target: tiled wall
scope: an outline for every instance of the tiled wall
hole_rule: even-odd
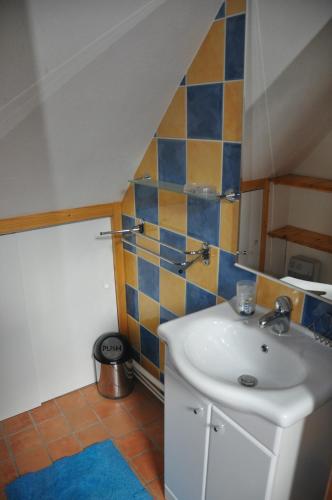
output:
[[[140,185],[128,188],[123,200],[123,228],[133,227],[136,217],[145,220],[145,233],[181,251],[198,249],[205,240],[211,245],[211,262],[209,266],[199,263],[195,264],[182,275],[170,264],[141,250],[125,244],[126,291],[129,334],[136,358],[153,375],[163,381],[164,359],[164,347],[157,337],[157,325],[173,318],[205,308],[234,296],[236,281],[240,279],[256,280],[257,275],[235,268],[239,217],[239,203],[207,201],[182,194]],[[208,33],[185,76],[179,86],[135,174],[135,179],[147,174],[154,179],[178,184],[193,183],[213,186],[218,191],[225,192],[229,189],[239,190],[242,128],[245,15],[245,0],[227,0],[220,9]],[[294,304],[293,320],[307,325],[313,321],[312,306],[316,300],[279,283],[260,277],[257,281],[257,302],[267,307],[272,307],[276,297],[282,294],[291,295]],[[183,254],[137,236],[132,238],[139,244],[171,260],[183,260]]]

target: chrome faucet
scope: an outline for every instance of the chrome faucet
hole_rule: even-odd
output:
[[[273,331],[279,334],[287,333],[289,329],[290,323],[290,315],[292,308],[292,303],[289,297],[285,296],[281,296],[276,299],[275,306],[275,310],[271,311],[267,313],[259,319],[259,324],[260,328],[265,328],[271,326]]]

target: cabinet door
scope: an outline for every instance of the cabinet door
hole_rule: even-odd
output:
[[[267,485],[272,455],[238,426],[213,408],[212,410],[207,474],[206,493],[206,500],[266,500]]]
[[[209,428],[207,419],[209,407],[167,370],[165,380],[165,484],[175,498],[179,500],[202,500],[203,496],[207,441]]]

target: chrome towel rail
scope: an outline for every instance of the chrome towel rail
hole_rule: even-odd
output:
[[[202,248],[196,251],[182,252],[172,247],[165,245],[173,250],[187,255],[195,255],[196,257],[189,261],[176,262],[169,259],[137,243],[134,243],[122,237],[122,242],[131,246],[137,248],[150,254],[172,265],[179,267],[178,272],[179,274],[183,274],[184,271],[190,267],[196,262],[200,260],[206,265],[208,265],[210,261],[210,251],[208,243],[203,243]],[[164,245],[157,240],[161,245]],[[155,238],[148,238],[151,239]]]
[[[142,222],[138,224],[129,229],[114,230],[108,231],[104,231],[99,233],[99,236],[112,236],[130,234],[137,233],[142,234],[144,231],[144,223]]]

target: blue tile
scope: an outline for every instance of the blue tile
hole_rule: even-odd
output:
[[[168,248],[161,245],[160,248],[160,255],[170,261],[177,263],[185,261],[185,255],[179,251]],[[185,279],[186,274],[182,267],[178,265],[172,264],[160,258],[160,264],[163,268],[168,270],[173,273]]]
[[[157,188],[148,186],[139,185],[135,185],[135,199],[136,213],[136,217],[152,223],[154,224],[158,224],[158,192]]]
[[[180,86],[185,86],[186,84],[186,76],[184,76],[180,83]]]
[[[158,139],[158,165],[159,181],[168,182],[183,185],[186,183],[186,145],[184,140],[162,139]]]
[[[199,85],[187,87],[187,108],[188,130],[188,137],[198,139],[222,139],[222,113],[223,91],[223,84],[209,84],[207,85]]]
[[[140,326],[141,351],[142,354],[158,367],[159,367],[159,339],[142,326]]]
[[[220,204],[217,202],[188,196],[187,206],[188,205],[187,215],[188,219],[188,235],[197,239],[207,242],[216,246],[219,246],[219,230],[220,208]]]
[[[162,324],[177,318],[177,316],[165,308],[161,306],[160,307],[160,324]]]
[[[187,281],[186,288],[186,314],[189,314],[212,306],[216,304],[216,296],[188,282]]]
[[[186,238],[183,236],[168,230],[160,228],[160,241],[174,248],[171,249],[162,245],[160,247],[160,255],[172,261],[177,262],[182,262],[185,260],[185,256],[182,252],[185,250],[186,244]],[[185,278],[185,272],[178,266],[172,265],[165,261],[161,260],[160,262],[162,267],[184,278]],[[178,249],[179,251],[174,250]]]
[[[162,372],[160,372],[160,381],[163,385],[164,383],[164,373]]]
[[[244,75],[244,59],[245,37],[245,14],[232,17],[226,19],[226,50],[225,73],[225,80],[234,80],[243,79]]]
[[[247,280],[256,282],[256,275],[250,272],[234,266],[236,262],[236,256],[230,253],[220,250],[219,266],[218,285],[218,295],[228,300],[236,295],[236,285],[237,281],[242,280]]]
[[[138,285],[139,290],[155,300],[159,302],[159,268],[155,265],[139,257],[138,260]]]
[[[223,148],[223,158],[222,181],[222,192],[224,193],[230,190],[235,190],[236,192],[240,192],[240,180],[241,158],[241,144],[231,143],[225,142]]]
[[[126,285],[126,293],[127,313],[130,315],[138,321],[139,321],[138,297],[138,293],[135,289],[128,285]]]
[[[332,305],[307,295],[305,298],[305,300],[302,318],[302,325],[303,325],[320,334],[332,340]]]
[[[185,236],[175,233],[172,231],[162,228],[160,228],[160,242],[168,245],[172,247],[181,251],[185,251],[186,245],[186,240]]]
[[[216,19],[220,19],[225,17],[225,3],[224,1],[218,12],[215,18]]]
[[[130,229],[135,226],[135,218],[124,215],[122,215],[122,228],[125,229]],[[123,243],[123,248],[128,251],[135,254],[136,252],[136,248],[129,244],[125,243]],[[136,237],[133,233],[133,235],[124,235],[124,239],[134,244],[136,243]]]

